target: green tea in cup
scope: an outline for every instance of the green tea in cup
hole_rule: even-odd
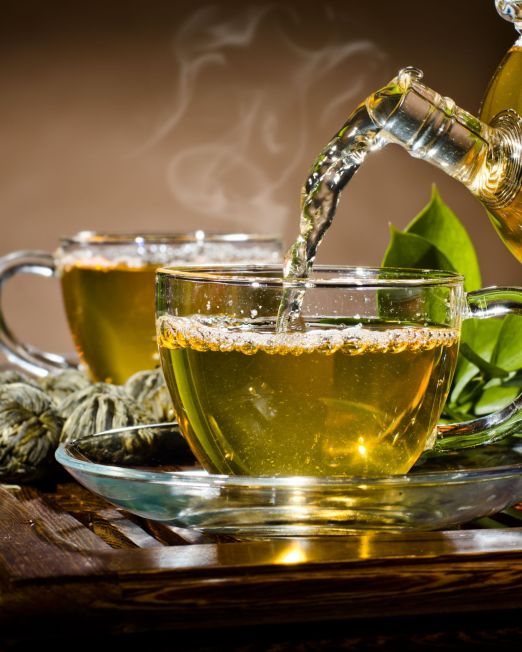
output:
[[[303,475],[314,476],[406,474],[433,438],[455,369],[460,333],[460,324],[465,302],[461,276],[443,273],[359,268],[316,268],[307,281],[295,281],[295,287],[304,289],[300,330],[278,331],[277,313],[288,287],[279,267],[161,270],[157,273],[157,332],[162,367],[182,431],[203,466],[214,473],[253,475]]]
[[[213,234],[198,231],[191,233],[152,234],[105,234],[85,232],[61,240],[55,253],[20,251],[0,259],[0,286],[17,273],[29,273],[59,277],[67,321],[81,366],[93,380],[121,384],[136,372],[158,367],[159,359],[154,325],[155,273],[160,266],[216,263],[275,262],[281,259],[282,241],[278,236],[233,233]],[[12,362],[37,375],[43,375],[78,364],[56,354],[42,352],[18,340],[0,311],[0,348]]]

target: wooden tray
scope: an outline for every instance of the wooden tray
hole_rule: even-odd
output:
[[[393,534],[373,532],[327,539],[295,539],[252,542],[208,539],[192,531],[134,517],[109,505],[74,482],[65,482],[49,489],[0,485],[0,636],[14,649],[24,649],[27,642],[49,638],[73,650],[95,633],[108,641],[115,637],[140,644],[154,640],[157,649],[168,649],[174,639],[178,649],[276,650],[289,649],[331,649],[331,645],[366,640],[366,645],[390,642],[408,650],[414,641],[466,641],[476,649],[493,639],[496,649],[522,641],[518,610],[522,607],[522,521],[516,508],[457,530]]]

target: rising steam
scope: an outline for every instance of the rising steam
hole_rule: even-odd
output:
[[[166,140],[174,151],[167,172],[169,186],[176,200],[190,213],[213,217],[217,227],[282,232],[288,218],[297,219],[300,184],[305,178],[312,159],[335,129],[360,98],[366,74],[382,62],[383,56],[370,41],[350,39],[338,16],[326,9],[322,17],[317,10],[312,20],[326,36],[320,45],[310,46],[303,37],[301,13],[270,4],[262,6],[246,6],[231,16],[219,5],[205,7],[195,11],[176,33],[173,41],[176,70],[175,104],[167,120],[159,127],[145,147],[150,148]]]

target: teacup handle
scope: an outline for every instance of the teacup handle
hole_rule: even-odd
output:
[[[458,423],[438,425],[435,442],[431,449],[427,453],[441,453],[493,443],[511,434],[522,425],[522,392],[508,405],[497,411],[476,419]],[[506,287],[491,287],[468,293],[466,297],[468,310],[463,318],[482,318],[500,317],[510,314],[517,314],[522,315],[522,288]]]
[[[41,351],[31,345],[20,342],[6,323],[2,302],[2,290],[5,283],[18,273],[27,273],[47,277],[53,277],[57,275],[55,262],[53,256],[47,252],[37,251],[18,251],[0,258],[0,349],[10,362],[31,373],[38,376],[44,376],[66,369],[77,368],[73,361],[57,354]]]

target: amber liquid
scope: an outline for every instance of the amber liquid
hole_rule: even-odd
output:
[[[514,45],[508,52],[499,66],[488,87],[482,104],[480,118],[488,124],[496,114],[506,109],[513,109],[522,117],[522,48]],[[500,236],[517,259],[522,262],[522,188],[507,206],[497,209],[490,209],[493,224]]]
[[[76,262],[63,268],[61,276],[63,300],[69,325],[78,354],[93,380],[121,384],[137,371],[154,368],[160,364],[155,334],[154,316],[155,306],[155,272],[158,264],[135,266],[123,264],[113,265],[105,263]]]
[[[482,104],[481,111],[481,119],[487,123],[499,112],[508,108],[514,109],[522,116],[522,48],[518,46],[513,46],[508,52],[502,61],[490,82],[485,94]]]
[[[436,424],[446,397],[456,359],[458,332],[449,328],[379,324],[341,328],[308,322],[306,332],[279,333],[270,325],[234,327],[218,321],[165,316],[158,319],[158,334],[162,366],[181,428],[196,455],[208,470],[224,474],[333,476],[346,475],[383,475],[407,472],[419,457]]]

